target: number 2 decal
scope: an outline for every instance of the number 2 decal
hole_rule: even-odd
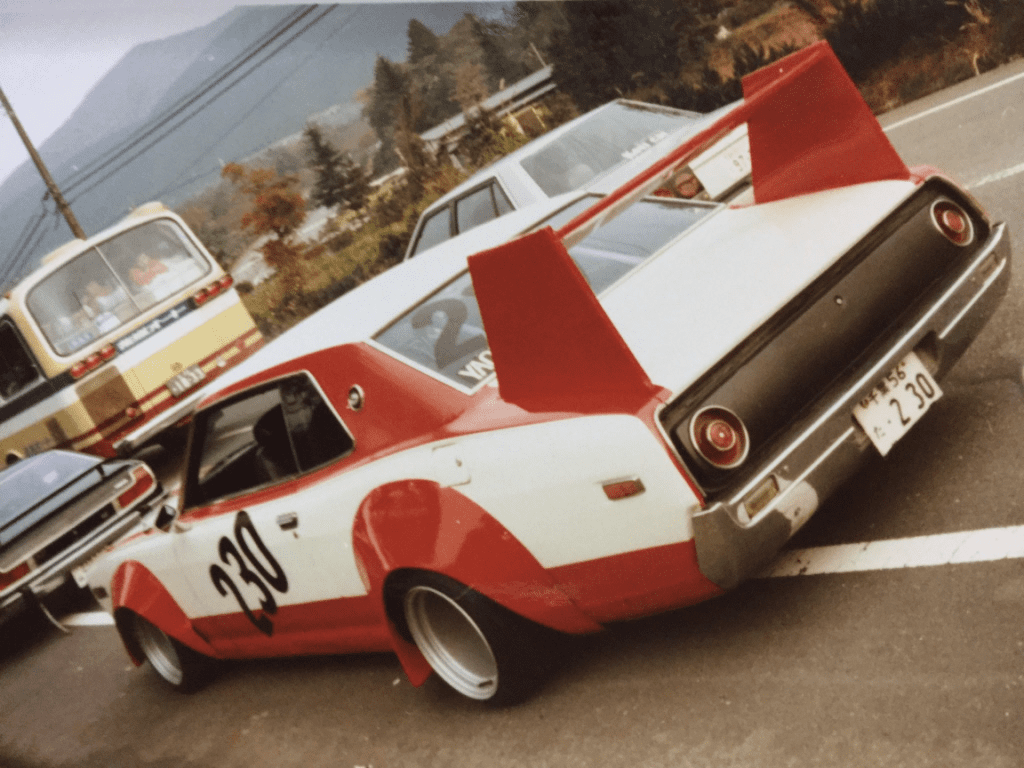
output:
[[[261,594],[259,604],[262,613],[258,617],[249,606],[231,575],[218,562],[211,565],[209,571],[211,579],[219,594],[226,597],[229,592],[234,596],[244,614],[257,629],[268,636],[273,635],[273,623],[270,617],[277,613],[277,604],[271,589],[282,594],[288,591],[288,581],[285,573],[257,532],[247,512],[241,509],[236,516],[234,526],[234,540],[224,535],[218,542],[218,552],[222,563],[233,568],[242,582],[258,589]],[[259,552],[259,558],[253,553],[250,542]]]
[[[458,341],[459,334],[468,317],[467,307],[461,300],[449,298],[437,300],[421,307],[411,318],[412,327],[419,329],[430,325],[435,312],[441,312],[445,317],[445,324],[435,343],[434,352],[437,368],[442,369],[466,356],[485,348],[487,344],[486,337],[482,335],[473,336],[461,342]]]

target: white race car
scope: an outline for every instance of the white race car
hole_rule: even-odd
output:
[[[989,319],[1007,288],[1010,268],[1006,226],[992,222],[967,194],[932,170],[906,168],[829,49],[823,42],[745,78],[745,100],[636,178],[604,197],[576,192],[500,217],[471,244],[464,237],[392,269],[321,310],[223,378],[193,418],[180,507],[161,514],[157,527],[114,548],[89,573],[92,590],[113,616],[130,655],[182,689],[196,686],[212,658],[393,650],[415,685],[433,672],[471,699],[510,703],[532,690],[551,633],[588,634],[614,622],[693,604],[720,594],[759,571],[871,452],[887,453],[941,395],[939,382]],[[753,189],[730,204],[653,196],[696,156],[744,124],[749,134]]]

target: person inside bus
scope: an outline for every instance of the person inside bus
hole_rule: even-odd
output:
[[[138,255],[133,267],[131,268],[129,273],[132,280],[135,284],[141,287],[147,286],[160,275],[168,273],[168,268],[161,260],[150,257],[147,253],[143,252]]]
[[[86,283],[86,294],[83,305],[99,331],[104,333],[120,325],[121,321],[116,314],[116,310],[127,302],[128,298],[121,286],[111,286],[94,279]]]

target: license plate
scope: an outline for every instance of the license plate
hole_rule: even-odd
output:
[[[942,395],[942,391],[915,353],[910,353],[854,408],[853,415],[881,454],[885,456],[896,442],[921,418],[931,405]]]
[[[201,368],[197,365],[192,365],[187,368],[166,382],[166,386],[176,398],[203,381],[205,375]]]

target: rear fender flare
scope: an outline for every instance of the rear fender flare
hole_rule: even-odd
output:
[[[599,631],[602,626],[586,615],[558,588],[543,567],[515,537],[480,506],[455,489],[427,480],[406,480],[384,484],[368,494],[359,507],[353,526],[353,545],[356,558],[370,592],[380,605],[394,648],[414,685],[429,674],[429,668],[407,635],[399,594],[389,589],[417,570],[441,573],[473,589],[532,622],[566,633],[583,634]]]
[[[111,590],[115,624],[127,652],[136,665],[141,665],[145,659],[131,626],[133,615],[142,616],[168,635],[201,654],[212,657],[218,655],[206,640],[196,633],[189,618],[163,585],[146,567],[136,561],[126,561],[120,565],[113,576]]]

